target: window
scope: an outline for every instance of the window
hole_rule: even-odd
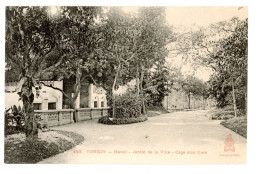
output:
[[[101,101],[101,107],[104,107],[104,101]]]
[[[98,103],[97,101],[94,101],[94,108],[95,108],[99,107],[98,106],[97,107]]]
[[[56,108],[56,103],[54,102],[52,103],[48,103],[48,110],[55,110]]]
[[[40,103],[33,103],[34,110],[42,110],[42,104]]]

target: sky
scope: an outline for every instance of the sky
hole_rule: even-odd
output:
[[[241,7],[227,7],[216,6],[206,7],[202,6],[194,7],[186,7],[188,6],[182,7],[180,6],[176,7],[170,6],[172,7],[166,7],[166,19],[169,24],[175,26],[184,26],[188,27],[193,25],[194,24],[198,25],[199,26],[206,26],[212,23],[214,23],[225,20],[228,20],[235,16],[237,16],[241,19],[247,18],[248,14],[248,8],[246,7],[241,8]],[[137,13],[139,7],[122,7],[125,12],[133,13]]]
[[[166,20],[169,25],[173,26],[176,32],[182,32],[184,28],[187,30],[192,29],[198,27],[205,27],[211,24],[217,23],[218,22],[232,19],[233,17],[237,17],[240,19],[244,19],[248,17],[248,7],[226,6],[218,6],[204,7],[206,6],[180,7],[182,6],[175,7],[166,7]],[[207,81],[212,73],[211,69],[202,67],[196,70],[195,76],[203,81]],[[182,60],[179,56],[174,58],[169,58],[165,60],[174,67],[180,65]],[[191,67],[188,63],[182,69],[182,74],[187,75],[192,74]],[[123,11],[130,13],[137,13],[139,7],[123,7]]]
[[[237,16],[241,19],[243,19],[248,16],[247,15],[247,11],[248,11],[246,7],[241,8],[237,7],[166,7],[166,19],[168,23],[174,26],[178,26],[182,25],[187,27],[192,25],[195,24],[199,26],[206,26],[210,24],[225,20],[230,20],[232,17]]]
[[[211,24],[226,20],[229,20],[236,16],[237,17],[242,20],[248,17],[248,8],[246,7],[240,8],[242,7],[167,7],[166,10],[166,19],[168,23],[174,27],[179,28],[177,27],[183,28],[183,27],[188,29],[191,28],[198,26],[203,27],[205,27]],[[209,68],[201,67],[196,70],[195,76],[203,81],[205,81],[209,80],[212,70]],[[182,72],[185,76],[186,75],[194,73],[192,72],[189,64],[187,64],[183,67]],[[170,61],[171,65],[178,64],[181,59],[177,58]]]

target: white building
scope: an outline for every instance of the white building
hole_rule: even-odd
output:
[[[39,92],[39,96],[36,98],[36,91],[37,90],[33,89],[34,97],[34,110],[55,110],[66,109],[70,108],[68,100],[61,92],[50,87],[42,86],[42,88]],[[76,108],[107,108],[106,94],[105,89],[99,88],[92,84],[84,83],[82,85],[80,93],[78,95],[76,102]],[[16,89],[18,84],[17,82],[9,82],[5,84],[5,108],[9,108],[14,105],[22,107],[22,100],[19,101],[19,96]],[[44,83],[59,88],[72,97],[74,95],[71,90],[73,84],[69,83],[65,83],[62,81],[44,81]]]

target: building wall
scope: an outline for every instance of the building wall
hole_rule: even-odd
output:
[[[34,104],[40,104],[41,106],[41,110],[48,110],[48,103],[56,103],[56,109],[62,109],[62,94],[60,91],[52,89],[52,88],[44,86],[42,86],[42,88],[39,92],[39,97],[36,97],[36,92],[35,88],[33,88],[33,92],[35,97],[34,100]],[[10,83],[6,83],[5,90],[5,108],[9,108],[14,105],[23,107],[21,106],[23,105],[22,101],[19,101],[19,96],[16,89],[18,84],[17,82],[14,82]],[[44,81],[44,83],[50,84],[61,89],[63,89],[63,82],[61,81]]]
[[[97,87],[94,85],[85,81],[84,83],[84,80],[81,84],[81,90],[76,101],[76,108],[100,108],[104,108],[107,107],[106,94],[105,90],[103,88],[99,87]],[[73,96],[74,94],[73,95],[74,89],[73,91],[74,85],[75,83],[73,79],[69,79],[69,80],[64,81],[64,92],[68,95]],[[70,103],[68,99],[64,96],[63,97],[63,109],[70,109]],[[102,106],[102,101],[103,103],[103,107]]]
[[[81,90],[76,101],[76,108],[107,108],[106,94],[105,90],[92,84],[86,82],[82,82]],[[42,88],[39,92],[39,97],[36,97],[36,91],[33,87],[33,92],[35,97],[34,100],[34,104],[35,108],[40,108],[38,110],[50,110],[56,102],[55,110],[66,109],[70,109],[70,103],[68,99],[64,96],[62,92],[59,91],[46,86],[42,86]],[[22,102],[18,101],[19,97],[16,90],[17,82],[13,82],[11,83],[6,83],[5,90],[5,108],[9,108],[14,105],[21,106],[22,108]],[[73,89],[74,85],[73,81],[66,81],[65,83],[62,81],[42,81],[46,84],[62,89],[66,93],[71,96],[73,96]]]
[[[90,108],[98,108],[107,107],[106,92],[103,88],[99,87],[94,86],[96,85],[90,84],[89,89],[89,104]],[[102,103],[104,104],[102,107]]]

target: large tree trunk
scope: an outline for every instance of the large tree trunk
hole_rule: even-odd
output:
[[[33,105],[34,97],[33,90],[32,92],[33,87],[36,83],[33,77],[32,69],[31,65],[32,63],[29,54],[29,45],[26,45],[24,53],[23,71],[21,73],[23,77],[20,81],[18,87],[18,93],[23,103],[23,111],[25,115],[25,130],[26,138],[29,139],[38,138],[37,120],[35,115],[34,114],[34,110]]]
[[[232,76],[232,93],[233,101],[233,105],[234,109],[235,117],[237,117],[237,111],[236,100],[235,91],[234,84],[234,80]]]
[[[193,97],[193,109],[196,109],[196,104],[195,97]]]
[[[202,101],[204,103],[202,103],[204,111],[206,107],[205,108],[206,100],[203,96],[202,98]]]
[[[33,82],[32,77],[25,77],[22,83],[23,83],[22,86],[20,94],[23,104],[23,110],[25,114],[25,133],[27,138],[29,139],[38,138],[37,122],[36,117],[34,114],[33,103],[34,99],[34,95],[32,91],[33,86]]]
[[[75,100],[72,99],[72,101],[70,105],[71,109],[73,109],[73,120],[74,122],[78,122],[78,119],[76,113],[76,109]]]
[[[192,109],[190,107],[190,97],[191,95],[189,90],[188,95],[188,109]]]
[[[140,91],[140,86],[139,73],[139,64],[137,64],[136,71],[136,89],[137,87],[136,91],[136,95],[137,101],[139,99]]]
[[[112,87],[112,118],[115,118],[116,116],[115,112],[116,112],[115,97],[115,89],[117,81],[117,80],[119,73],[121,64],[119,63],[116,74],[114,80]]]
[[[112,93],[112,118],[115,118],[116,117],[115,113],[116,111],[115,98],[115,92],[114,94],[115,91],[113,86]]]
[[[81,84],[82,70],[79,66],[79,64],[76,72],[76,77],[75,77],[76,79],[74,87],[74,94],[71,98],[67,97],[69,98],[71,103],[71,107],[74,111],[73,112],[73,116],[74,122],[78,122],[78,118],[76,112],[76,101],[80,92],[81,88]]]
[[[146,114],[146,111],[144,97],[143,85],[144,73],[144,67],[142,63],[141,65],[141,71],[140,84],[139,83],[140,87],[140,92],[142,99],[141,97],[142,101],[142,113],[145,114]]]
[[[245,112],[247,115],[247,91],[245,91]]]

